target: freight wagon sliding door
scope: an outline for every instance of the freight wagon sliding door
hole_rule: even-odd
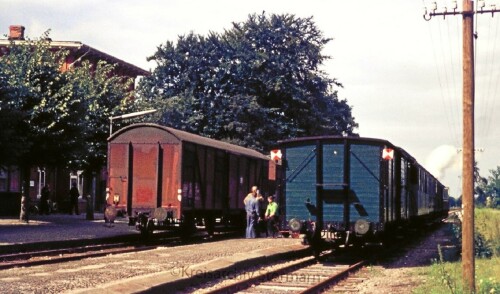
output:
[[[129,155],[129,143],[111,143],[109,146],[109,155],[108,159],[109,163],[108,179],[109,195],[107,202],[110,206],[116,203],[120,206],[125,206],[127,203],[128,191],[127,187],[128,183]]]
[[[146,208],[156,208],[157,206],[158,169],[159,155],[159,144],[150,144],[132,143],[132,152],[133,152],[131,193],[128,198],[130,207],[131,209]]]
[[[227,187],[227,165],[225,161],[225,156],[224,152],[212,148],[196,145],[196,158],[197,166],[195,166],[195,172],[199,181],[199,187],[200,197],[195,197],[195,199],[200,199],[200,202],[195,201],[196,208],[206,210],[222,210],[223,206],[227,206],[228,197],[227,195],[228,191],[222,187]]]
[[[159,169],[159,176],[162,180],[158,188],[158,194],[159,201],[158,206],[167,207],[171,204],[171,209],[175,209],[176,213],[175,217],[179,217],[180,205],[177,195],[177,191],[181,186],[179,178],[180,171],[178,167],[180,158],[179,144],[161,144],[161,148],[159,151],[162,158],[162,165]]]

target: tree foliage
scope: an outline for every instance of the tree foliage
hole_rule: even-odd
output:
[[[130,81],[111,76],[114,66],[99,62],[95,69],[88,63],[84,63],[67,71],[62,71],[62,65],[69,52],[62,50],[56,50],[51,47],[48,32],[38,40],[11,44],[8,48],[8,53],[0,57],[0,121],[2,125],[0,133],[0,165],[19,165],[25,167],[38,166],[42,167],[59,166],[66,166],[74,168],[95,170],[105,164],[106,140],[108,132],[108,117],[125,110],[130,106]]]
[[[139,88],[141,99],[157,108],[162,109],[159,123],[175,127],[206,136],[262,150],[266,149],[280,139],[308,135],[341,134],[352,134],[357,125],[351,114],[351,108],[345,100],[338,99],[335,87],[342,86],[336,80],[328,77],[319,67],[330,57],[321,54],[322,49],[331,40],[323,37],[311,18],[299,18],[292,15],[263,15],[250,15],[246,22],[232,24],[232,28],[221,34],[213,33],[203,36],[192,33],[179,37],[176,43],[169,41],[159,47],[156,53],[149,58],[158,64],[152,75],[142,80]]]
[[[482,180],[477,184],[476,189],[476,193],[478,196],[476,200],[479,204],[485,205],[489,207],[496,207],[499,205],[500,191],[500,165],[495,169],[489,170],[490,173],[487,178],[481,178]]]
[[[133,93],[130,91],[133,81],[129,78],[120,77],[113,74],[115,66],[102,61],[97,62],[94,66],[85,60],[82,64],[67,72],[68,79],[72,89],[72,93],[75,98],[80,101],[84,110],[79,116],[78,119],[81,123],[80,133],[79,138],[83,147],[79,153],[69,163],[74,166],[95,171],[104,166],[106,162],[107,144],[107,138],[109,135],[109,117],[119,114],[132,112],[135,108]]]
[[[53,52],[49,50],[48,42],[44,39],[36,43],[30,42],[10,46],[8,54],[1,57],[0,64],[0,74],[2,81],[0,107],[1,120],[7,125],[2,134],[7,137],[2,138],[2,149],[15,152],[3,154],[1,162],[6,163],[45,165],[56,165],[68,159],[68,150],[74,146],[74,137],[78,128],[70,127],[75,124],[74,113],[79,111],[80,103],[71,99],[71,90],[68,86],[66,77],[60,70],[65,53],[61,51]]]

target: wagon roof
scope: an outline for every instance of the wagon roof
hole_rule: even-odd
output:
[[[278,146],[281,145],[307,144],[308,142],[317,140],[324,141],[341,141],[345,140],[362,144],[372,144],[381,145],[398,150],[402,154],[409,160],[418,163],[416,159],[405,150],[404,149],[393,144],[389,141],[384,139],[364,137],[354,136],[342,136],[328,135],[326,136],[318,136],[304,137],[282,140],[278,141]]]
[[[289,139],[281,140],[278,141],[279,144],[285,144],[297,142],[301,142],[321,140],[325,141],[330,140],[345,140],[363,142],[370,143],[385,144],[389,146],[395,147],[393,144],[386,140],[382,139],[364,137],[354,136],[349,136],[329,135],[326,135],[322,136],[318,136],[302,137]]]
[[[282,140],[278,141],[278,146],[283,145],[306,144],[309,142],[318,140],[323,141],[339,141],[346,140],[359,143],[382,145],[398,150],[406,159],[411,161],[415,164],[419,165],[422,169],[429,173],[431,176],[435,178],[428,170],[424,167],[410,154],[404,149],[393,144],[387,140],[383,139],[365,137],[353,136],[343,136],[328,135],[324,136],[316,136],[304,137]]]
[[[269,160],[270,158],[259,152],[255,150],[240,146],[217,140],[205,137],[176,129],[156,124],[150,123],[139,123],[137,124],[133,124],[123,128],[112,134],[108,139],[109,143],[113,141],[113,139],[124,133],[133,129],[148,127],[155,128],[162,130],[169,133],[174,136],[179,140],[183,142],[188,142],[224,150],[230,153],[239,154],[256,158],[262,159]]]
[[[383,145],[390,148],[397,149],[404,153],[408,153],[401,148],[396,146],[390,142],[384,139],[354,136],[347,136],[329,135],[324,136],[318,136],[304,137],[282,140],[278,141],[278,145],[287,145],[302,144],[306,144],[311,141],[344,141],[344,140],[358,143],[363,144],[370,144]]]

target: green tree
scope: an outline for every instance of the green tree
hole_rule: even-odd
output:
[[[15,152],[1,155],[0,162],[9,164],[16,163],[23,167],[36,166],[52,166],[60,164],[70,159],[70,150],[78,146],[76,139],[80,125],[76,114],[82,111],[81,103],[72,99],[71,89],[68,85],[66,75],[60,71],[61,65],[66,53],[62,51],[53,52],[49,50],[49,44],[47,38],[43,38],[39,41],[30,41],[16,45],[12,44],[9,48],[9,54],[0,57],[0,74],[2,82],[0,91],[1,95],[0,109],[1,121],[6,123],[7,128],[2,131],[3,135],[13,139],[2,140],[3,149]]]
[[[495,169],[489,170],[490,173],[486,179],[480,183],[479,187],[482,191],[485,199],[484,204],[490,207],[497,207],[498,205],[500,194],[500,165]]]
[[[68,163],[70,167],[81,169],[88,171],[97,171],[106,165],[107,139],[109,135],[109,117],[134,111],[135,107],[133,92],[131,90],[133,83],[132,79],[119,76],[112,74],[117,66],[109,64],[104,61],[100,61],[93,65],[86,60],[83,63],[67,72],[68,82],[71,87],[74,99],[80,101],[84,110],[81,114],[77,114],[81,122],[80,133],[78,137],[83,148],[79,148],[72,159]]]
[[[26,150],[28,145],[26,141],[26,136],[23,135],[26,131],[24,127],[23,118],[20,114],[20,112],[13,107],[7,102],[13,100],[12,97],[13,92],[10,87],[7,73],[6,73],[0,63],[0,145],[0,168],[4,165],[10,165],[17,163],[15,159],[20,157]]]
[[[474,200],[476,204],[480,205],[484,205],[486,203],[486,199],[487,195],[485,193],[485,185],[487,185],[487,179],[481,176],[480,174],[480,170],[477,164],[476,160],[474,163],[474,170],[473,174],[474,180],[474,193],[476,197],[475,200]]]
[[[162,109],[159,123],[175,127],[206,136],[262,150],[266,150],[279,139],[308,135],[341,134],[352,134],[357,126],[346,101],[338,99],[335,88],[342,85],[329,77],[319,68],[329,57],[321,54],[322,49],[331,40],[323,37],[311,18],[299,18],[292,15],[263,15],[251,14],[246,22],[236,23],[222,34],[211,33],[206,37],[191,33],[186,36],[180,36],[175,44],[170,41],[159,47],[157,52],[148,59],[156,61],[158,65],[151,76],[144,78],[139,87],[141,99],[157,108]]]
[[[106,155],[106,139],[108,135],[109,117],[134,108],[131,79],[117,77],[113,75],[114,66],[101,62],[94,66],[86,62],[63,72],[61,68],[69,52],[62,50],[56,50],[51,47],[48,31],[38,40],[10,44],[7,54],[0,57],[0,121],[2,125],[0,133],[0,165],[20,165],[26,186],[30,167],[68,167],[93,171],[104,166]]]
[[[15,165],[20,168],[22,180],[22,191],[29,191],[30,167],[48,167],[61,165],[70,160],[75,149],[80,148],[77,138],[81,120],[74,114],[82,113],[82,104],[78,101],[73,99],[71,89],[68,85],[66,75],[60,71],[66,52],[50,50],[48,32],[45,37],[36,42],[28,41],[17,44],[12,42],[8,49],[8,53],[0,58],[0,99],[0,121],[4,130],[0,134],[2,143],[1,149],[7,150],[0,154],[0,166],[7,165]],[[20,221],[29,221],[28,207],[29,197],[22,195]]]

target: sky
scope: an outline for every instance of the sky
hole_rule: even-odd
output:
[[[360,136],[385,139],[409,152],[420,163],[449,187],[451,196],[458,197],[461,192],[462,98],[462,16],[433,17],[430,21],[423,20],[424,8],[431,9],[431,1],[425,0],[311,0],[307,1],[285,0],[258,0],[246,1],[224,0],[88,0],[84,1],[68,0],[0,0],[0,36],[8,35],[9,25],[24,25],[26,38],[35,39],[50,29],[50,38],[59,41],[78,41],[147,70],[154,69],[155,64],[147,61],[147,57],[153,55],[159,46],[191,32],[202,35],[231,28],[232,22],[245,22],[249,14],[266,12],[266,14],[292,14],[298,17],[311,17],[324,36],[332,39],[322,53],[331,57],[321,68],[330,76],[344,85],[337,89],[339,98],[346,99],[359,126],[357,130]],[[500,15],[476,14],[475,27],[478,37],[475,44],[476,54],[475,138],[476,156],[481,175],[485,177],[500,164],[499,94],[500,72]],[[437,0],[437,12],[452,11],[453,1]],[[488,10],[493,3],[500,9],[500,0],[490,0],[485,3]],[[458,1],[458,11],[462,6],[462,1]]]

